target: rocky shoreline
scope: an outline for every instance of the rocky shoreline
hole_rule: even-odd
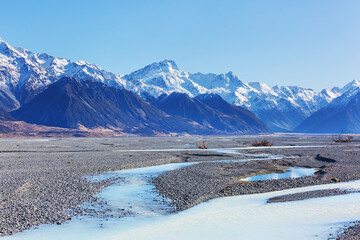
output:
[[[169,172],[156,178],[153,182],[161,195],[173,200],[172,203],[177,210],[181,211],[194,206],[200,203],[217,197],[241,195],[277,191],[286,189],[331,183],[352,181],[360,179],[360,165],[358,151],[351,148],[345,145],[336,145],[336,146],[314,149],[289,149],[285,150],[273,149],[265,150],[266,153],[273,154],[281,154],[289,156],[299,156],[295,158],[289,158],[281,160],[263,161],[255,161],[240,163],[203,163]],[[266,171],[283,167],[306,167],[317,168],[318,170],[313,177],[306,177],[290,179],[270,180],[251,182],[238,181],[240,179],[250,175],[258,174],[262,174]],[[292,201],[354,193],[351,191],[336,189],[330,190],[322,190],[288,195],[284,195],[276,199],[269,199],[267,203]],[[355,225],[346,230],[338,236],[338,239],[359,239],[360,235],[358,224],[357,222]],[[248,153],[256,154],[258,151],[253,150]]]
[[[162,153],[153,154],[143,153],[126,153],[120,154],[112,149],[115,144],[106,145],[109,140],[96,140],[64,139],[46,141],[20,140],[1,141],[0,152],[0,236],[9,235],[46,223],[60,224],[78,215],[107,214],[106,204],[93,196],[105,187],[112,184],[111,179],[99,182],[89,182],[84,176],[102,173],[122,169],[135,168],[163,164],[176,161],[176,157]],[[81,204],[86,202],[90,205],[100,204],[106,207],[96,212],[91,212],[91,209],[81,207]],[[115,214],[119,217],[130,213],[126,211]]]
[[[204,201],[218,197],[260,193],[300,187],[360,179],[360,164],[357,164],[357,160],[351,152],[341,152],[336,148],[333,150],[323,149],[309,150],[309,155],[298,158],[288,158],[281,160],[261,160],[248,162],[228,163],[203,163],[169,172],[154,179],[154,183],[160,194],[173,200],[172,204],[179,210],[184,210]],[[250,175],[258,174],[262,174],[266,171],[270,172],[277,168],[283,168],[285,167],[300,167],[317,168],[318,170],[313,177],[306,177],[291,179],[270,180],[250,182],[238,181],[240,179]],[[320,152],[329,158],[336,159],[336,162],[326,162],[318,160],[316,156]],[[304,150],[286,150],[288,155],[296,155],[303,154]],[[324,192],[316,192],[311,194],[311,197],[319,197],[324,196]],[[294,196],[284,196],[282,201],[289,201]],[[327,195],[334,195],[340,193],[332,190],[332,193],[327,193]]]
[[[103,139],[24,139],[0,141],[0,236],[9,235],[46,223],[60,224],[74,216],[95,215],[122,217],[132,213],[124,209],[113,214],[101,200],[93,196],[104,188],[112,184],[112,180],[97,182],[90,182],[83,177],[117,170],[150,166],[179,162],[202,162],[202,163],[166,173],[153,180],[160,195],[172,199],[172,204],[179,211],[216,197],[266,192],[290,188],[360,179],[360,165],[357,161],[358,157],[357,144],[335,145],[326,137],[314,137],[305,139],[301,137],[276,136],[271,139],[276,145],[290,145],[299,146],[308,144],[327,146],[317,148],[281,149],[275,148],[261,149],[251,148],[251,142],[255,137],[243,136],[245,137],[213,137],[206,140],[210,148],[248,147],[237,154],[221,152],[195,150],[195,143],[203,139],[192,137],[170,138],[125,138]],[[318,169],[315,176],[295,179],[270,180],[258,182],[240,182],[239,178],[268,171],[269,172],[282,167],[305,167]],[[344,194],[342,191],[320,191],[298,196],[282,196],[281,201]],[[256,155],[257,161],[225,163],[217,162],[208,164],[208,161],[223,160],[252,159]],[[155,151],[162,146],[175,149],[189,148],[189,151]],[[99,211],[91,208],[82,208],[81,204],[86,202],[95,206],[100,203]],[[357,228],[353,227],[340,236],[354,236]],[[284,159],[265,160],[270,154],[283,155]],[[135,149],[151,149],[151,151],[131,151]],[[329,158],[336,161],[322,161]]]

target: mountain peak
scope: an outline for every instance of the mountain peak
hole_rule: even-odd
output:
[[[152,66],[157,67],[164,71],[179,70],[179,69],[176,63],[174,62],[176,61],[166,59],[162,61],[159,61],[161,62],[151,64]]]
[[[347,89],[355,87],[360,87],[360,81],[358,80],[354,80],[352,81],[346,85],[345,85],[343,89]]]
[[[346,94],[350,95],[354,94],[358,92],[360,88],[360,81],[358,80],[354,80],[352,81],[346,85],[341,89],[340,90],[342,94],[346,93]]]
[[[359,87],[360,85],[360,81],[358,80],[354,80],[352,81],[348,84],[346,85],[349,85]]]
[[[174,70],[179,70],[179,69],[176,63],[172,60],[165,59],[165,60],[159,62],[155,62],[151,64],[144,67],[143,69],[146,70],[156,70],[166,72],[172,72]]]
[[[5,52],[9,51],[11,46],[0,38],[0,52],[2,52],[7,51]]]
[[[18,56],[18,55],[22,55],[21,56],[29,52],[28,50],[18,47],[14,47],[7,43],[7,42],[0,38],[0,52],[1,52],[7,55],[11,54],[10,55],[14,54]]]
[[[236,75],[231,71],[230,71],[225,74],[225,75],[235,77]]]
[[[159,62],[159,64],[163,65],[167,65],[171,66],[175,68],[177,68],[177,63],[176,65],[175,61],[167,59],[164,60]]]
[[[175,62],[172,60],[168,60],[166,59],[160,62],[155,62],[146,66],[143,68],[133,72],[126,76],[131,79],[134,78],[136,79],[140,77],[143,77],[147,75],[155,75],[161,73],[170,73],[179,71],[179,69]]]

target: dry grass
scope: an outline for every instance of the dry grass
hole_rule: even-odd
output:
[[[263,140],[258,141],[260,140],[255,140],[252,144],[252,146],[272,146],[273,144],[269,141],[266,139],[261,139]]]
[[[196,143],[196,146],[200,149],[207,149],[206,143],[207,142],[203,141],[200,143]]]
[[[65,137],[116,137],[126,135],[126,133],[121,132],[121,130],[116,128],[112,129],[97,128],[95,129],[88,129],[81,126],[77,129],[73,129],[47,126],[28,123],[21,121],[4,121],[0,120],[0,138],[13,138],[32,137],[36,138],[50,137],[54,137],[58,138]]]
[[[343,135],[343,130],[339,135],[333,136],[333,141],[336,143],[344,143],[351,142],[353,138],[353,136],[351,135]]]

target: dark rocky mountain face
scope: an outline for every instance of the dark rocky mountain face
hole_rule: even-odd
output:
[[[254,114],[242,108],[230,104],[223,100],[220,96],[211,94],[209,95],[205,95],[194,98],[189,97],[187,94],[174,92],[168,96],[166,95],[162,95],[158,98],[156,100],[152,99],[153,104],[170,115],[179,116],[193,120],[206,127],[216,130],[220,133],[227,134],[266,133],[270,132],[266,125],[261,122]]]
[[[76,128],[80,125],[88,128],[105,127],[105,128],[114,127],[120,128],[124,131],[149,135],[157,133],[185,132],[193,134],[205,134],[214,132],[210,129],[207,129],[187,119],[169,116],[163,112],[133,93],[128,91],[110,87],[98,82],[86,81],[80,81],[70,78],[64,78],[51,85],[45,90],[19,109],[10,113],[17,119],[32,123],[50,126],[69,128]]]
[[[78,128],[82,126],[89,128],[117,128],[125,132],[148,135],[178,133],[201,134],[241,134],[266,133],[271,132],[257,117],[248,110],[229,104],[217,95],[200,96],[196,98],[192,98],[185,94],[179,93],[174,93],[169,96],[163,95],[156,99],[148,98],[152,103],[147,102],[137,95],[127,90],[110,87],[101,83],[92,81],[80,81],[66,77],[51,85],[41,93],[17,110],[10,113],[18,120],[41,125],[68,128]]]
[[[328,106],[316,112],[308,118],[301,123],[297,128],[295,128],[294,132],[313,133],[335,133],[337,134],[342,132],[347,133],[360,133],[360,92],[350,97],[345,95],[340,96],[336,99]]]
[[[246,109],[239,106],[233,105],[224,100],[222,97],[216,94],[204,94],[196,96],[195,99],[200,101],[210,107],[220,112],[226,116],[232,117],[234,123],[237,123],[234,125],[241,129],[247,125],[250,126],[249,130],[253,129],[257,132],[271,132],[271,130],[254,114],[250,111]]]

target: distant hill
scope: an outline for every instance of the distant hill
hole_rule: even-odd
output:
[[[316,112],[308,118],[301,123],[293,132],[312,133],[339,133],[343,131],[346,133],[360,133],[360,92],[349,92],[341,96],[336,99],[326,107]]]
[[[114,127],[119,128],[126,132],[150,135],[161,133],[170,133],[175,132],[179,133],[204,134],[213,132],[187,119],[169,116],[133,93],[126,90],[110,87],[98,82],[86,81],[78,81],[72,78],[65,77],[51,85],[45,90],[19,109],[10,113],[17,119],[30,123],[66,128],[77,128],[81,126],[88,128],[104,127],[109,128]]]
[[[150,99],[153,104],[168,114],[175,116],[179,116],[193,120],[202,125],[220,132],[230,134],[244,134],[265,133],[269,133],[271,132],[268,127],[257,118],[254,114],[247,110],[240,107],[229,104],[218,95],[216,94],[206,94],[193,98],[184,93],[173,92],[171,95],[162,95],[156,99]]]

